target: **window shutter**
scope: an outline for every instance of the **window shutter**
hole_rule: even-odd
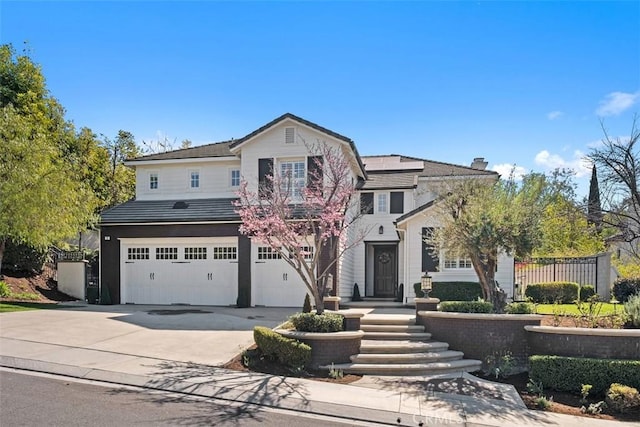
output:
[[[310,189],[314,183],[313,181],[320,186],[322,190],[323,169],[323,156],[309,156],[307,159],[307,185]]]
[[[259,188],[271,189],[272,182],[266,179],[267,175],[273,175],[273,159],[271,158],[258,159],[258,172]]]
[[[433,245],[425,242],[425,238],[429,236],[434,232],[434,228],[430,227],[423,227],[422,230],[422,271],[425,272],[429,271],[432,272],[439,270],[439,260],[437,254],[432,252]]]
[[[364,193],[360,193],[360,214],[373,214],[374,208],[374,194],[370,192],[366,192]]]
[[[289,127],[285,128],[285,143],[288,144],[293,144],[295,141],[295,128],[293,127]]]
[[[390,214],[400,214],[404,213],[404,192],[390,192]]]

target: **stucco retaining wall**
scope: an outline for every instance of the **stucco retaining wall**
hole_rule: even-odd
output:
[[[328,333],[316,333],[282,330],[275,331],[288,338],[295,339],[309,345],[312,350],[312,358],[309,367],[315,369],[323,365],[329,365],[332,363],[346,363],[350,362],[350,356],[359,353],[361,342],[364,332],[360,331],[348,331]]]

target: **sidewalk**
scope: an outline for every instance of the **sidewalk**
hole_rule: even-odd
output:
[[[86,337],[65,337],[66,343],[54,343],[55,338],[40,331],[33,332],[34,326],[20,313],[0,314],[0,366],[79,378],[220,399],[246,403],[240,410],[255,411],[253,404],[342,417],[346,419],[368,421],[392,425],[416,426],[421,421],[426,425],[473,426],[624,426],[632,424],[607,421],[527,410],[514,392],[504,389],[504,385],[486,382],[483,386],[494,387],[501,399],[482,399],[454,394],[432,393],[427,397],[424,387],[424,378],[365,377],[360,381],[347,385],[228,370],[200,362],[180,360],[163,351],[158,352],[162,357],[134,354],[124,348],[88,348]],[[48,317],[41,311],[41,317]],[[160,336],[166,338],[166,332]]]

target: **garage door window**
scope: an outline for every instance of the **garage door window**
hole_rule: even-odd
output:
[[[184,250],[184,256],[185,260],[202,260],[207,259],[207,247],[185,247]]]
[[[159,260],[177,260],[178,256],[178,251],[177,247],[159,247],[161,248],[156,248],[156,259]]]
[[[269,247],[258,247],[258,260],[264,260],[281,259],[281,255],[280,254],[275,252]]]
[[[237,247],[213,247],[213,260],[237,260]]]
[[[149,248],[128,248],[127,251],[127,259],[130,260],[148,260],[149,258]]]

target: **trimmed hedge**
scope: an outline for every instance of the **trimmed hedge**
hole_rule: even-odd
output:
[[[603,394],[612,383],[622,383],[636,388],[640,387],[640,360],[601,359],[534,355],[529,358],[530,367],[529,376],[532,381],[541,382],[544,387],[560,391],[579,393],[583,384],[591,384],[593,394]]]
[[[254,340],[257,346],[263,354],[267,357],[275,359],[284,364],[294,368],[304,367],[311,361],[311,347],[296,340],[284,337],[270,329],[266,327],[256,326],[254,329]]]
[[[592,285],[584,285],[580,287],[579,292],[579,297],[580,301],[586,301],[590,298],[596,295],[595,287]]]
[[[480,301],[447,301],[439,303],[438,310],[444,312],[476,313],[491,313],[493,310],[493,306],[490,302]]]
[[[535,314],[535,307],[533,304],[524,302],[515,302],[513,303],[507,304],[505,311],[508,314]]]
[[[526,287],[525,294],[528,297],[535,303],[553,303],[558,302],[564,304],[572,303],[578,299],[579,285],[574,282],[540,282],[542,283],[531,284]]]
[[[448,282],[442,281],[444,282],[433,282],[431,291],[429,294],[430,297],[437,298],[443,301],[475,301],[483,297],[483,293],[480,283],[476,282],[452,281]],[[418,298],[424,297],[424,293],[422,292],[420,283],[415,283],[413,288]]]
[[[297,331],[306,332],[338,332],[343,330],[343,316],[333,313],[323,313],[321,316],[313,312],[311,313],[297,313],[289,317],[289,319],[293,324]]]
[[[613,287],[613,293],[615,297],[619,302],[623,303],[627,301],[631,296],[636,294],[640,294],[640,278],[622,278],[615,281]]]

